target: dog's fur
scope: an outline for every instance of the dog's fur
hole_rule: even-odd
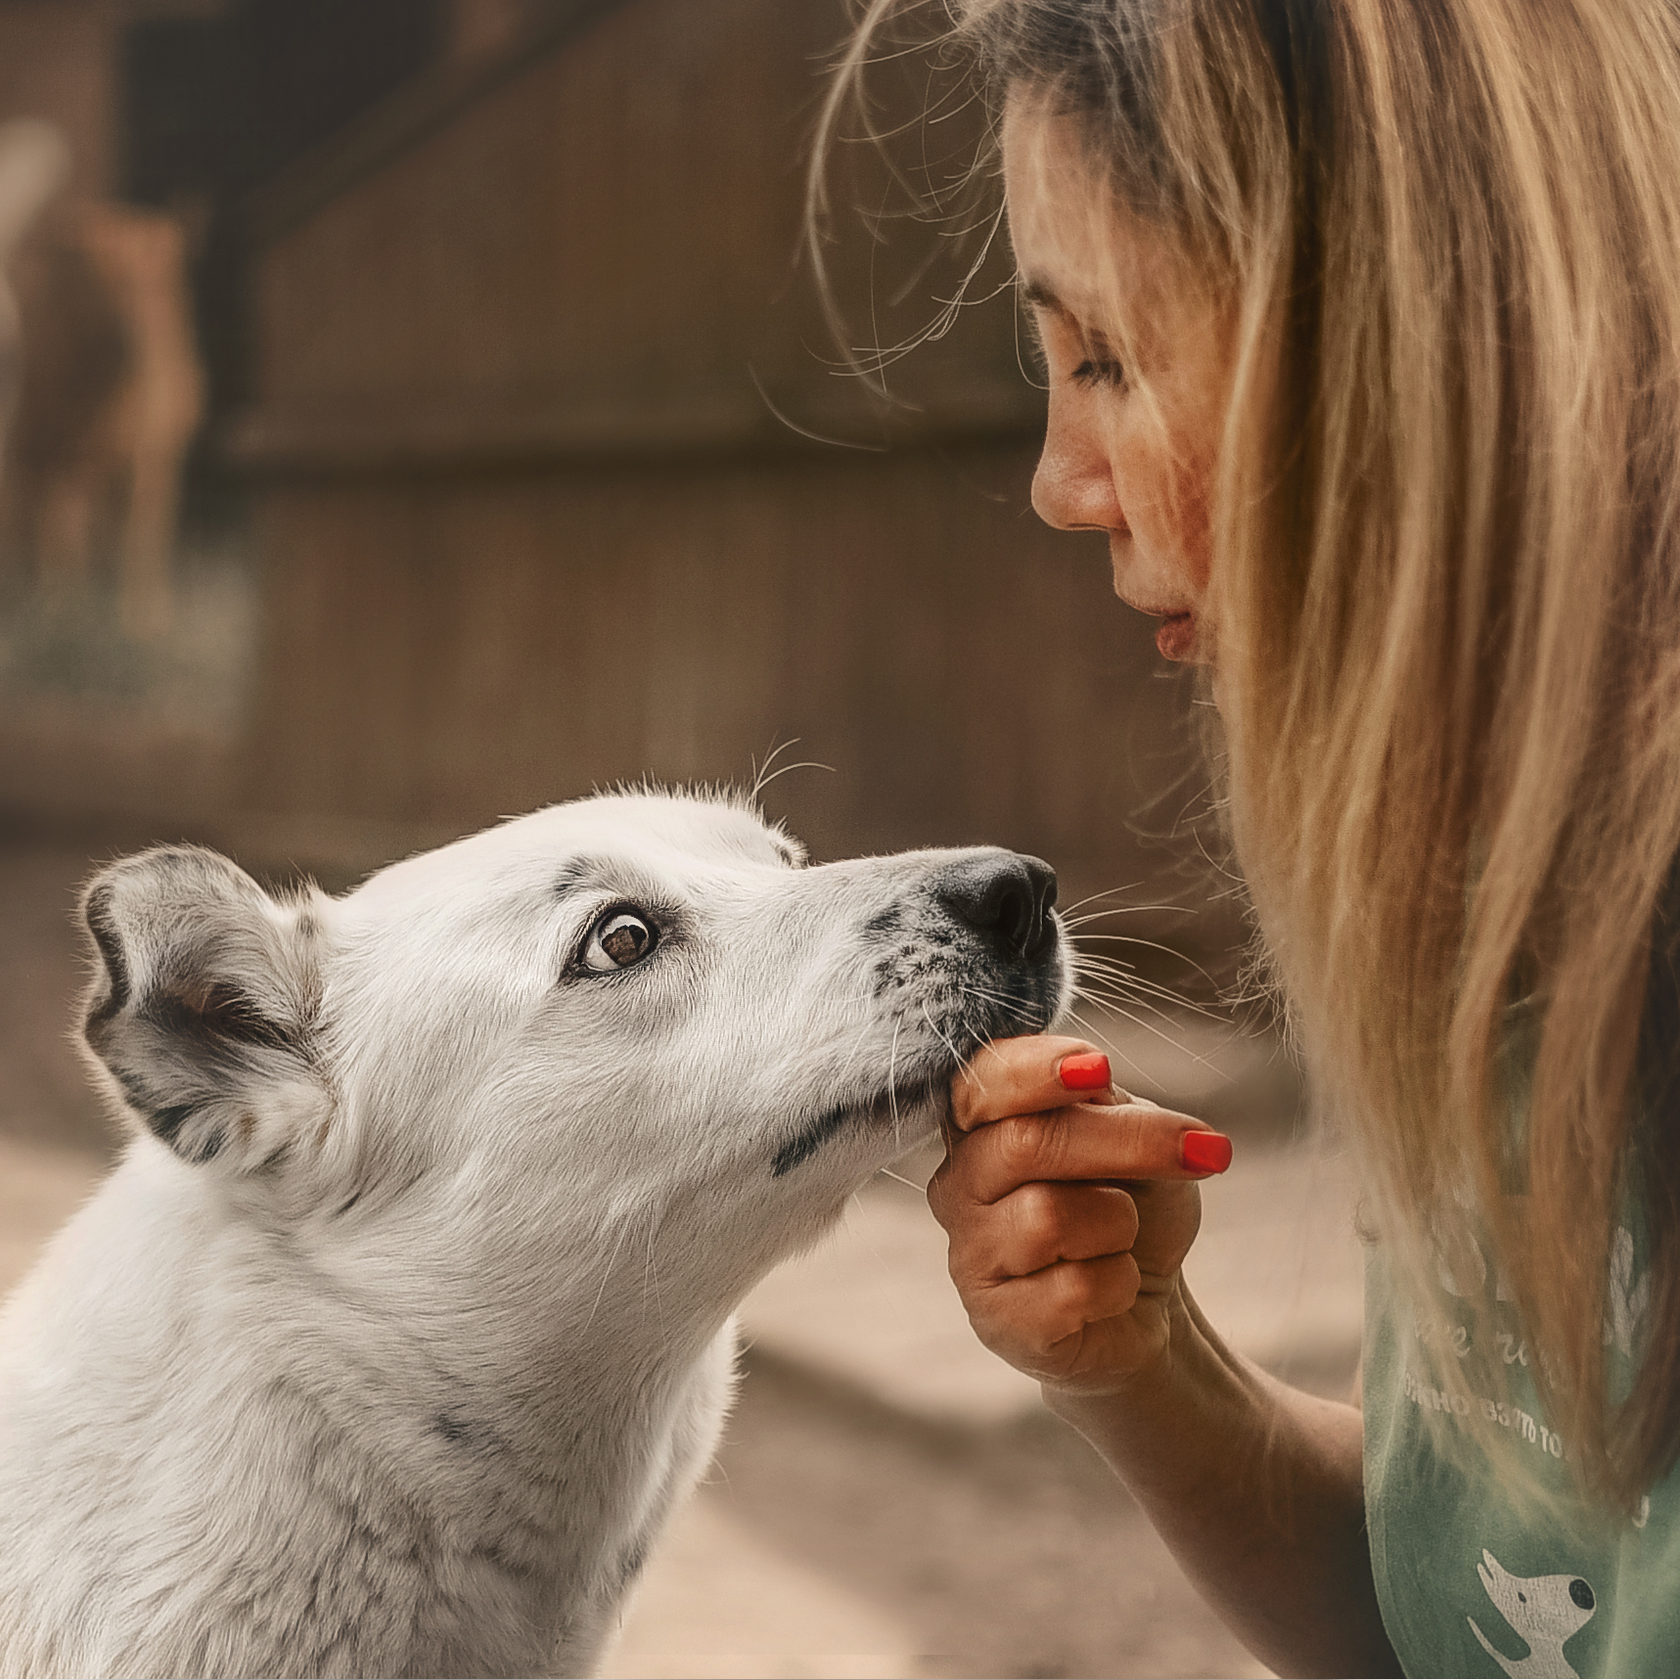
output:
[[[169,847],[121,861],[95,878],[83,902],[97,957],[86,1042],[135,1134],[121,1164],[0,1315],[0,1673],[388,1675],[588,1672],[658,1527],[712,1453],[732,1385],[734,1306],[775,1261],[815,1239],[874,1170],[928,1133],[959,1060],[990,1035],[1042,1029],[1064,1001],[1066,960],[1040,865],[1030,928],[990,928],[972,907],[1013,854],[933,851],[802,868],[795,846],[737,802],[640,794],[559,806],[384,870],[345,898],[273,897],[216,853]],[[602,960],[602,919],[628,906],[658,935],[650,955],[622,969]]]

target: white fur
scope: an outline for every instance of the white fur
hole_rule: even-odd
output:
[[[122,861],[93,882],[86,907],[101,958],[89,1009],[95,1065],[135,1127],[125,1158],[0,1314],[0,1672],[8,1674],[482,1674],[590,1671],[647,1546],[713,1452],[733,1383],[733,1308],[766,1269],[825,1230],[863,1179],[928,1132],[957,1059],[988,1035],[1042,1028],[1063,1002],[1062,946],[1012,964],[951,915],[943,884],[1006,853],[920,853],[797,869],[787,841],[738,804],[644,794],[559,806],[386,869],[347,897],[274,899],[215,855],[176,848]],[[577,958],[602,911],[621,902],[649,909],[663,927],[654,955],[624,972],[592,973]],[[777,1157],[824,1115],[844,1112],[802,1158]]]

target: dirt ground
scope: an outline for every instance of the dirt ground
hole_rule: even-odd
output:
[[[725,1446],[703,1487],[672,1525],[632,1606],[605,1672],[618,1676],[1264,1675],[1203,1604],[1125,1493],[1081,1441],[1054,1422],[1018,1380],[968,1339],[939,1260],[938,1235],[913,1191],[888,1187],[892,1201],[865,1198],[849,1235],[769,1283],[746,1317],[754,1342]],[[82,846],[0,842],[0,1286],[6,1286],[96,1179],[112,1139],[68,1043],[82,967],[72,913],[76,886],[98,856]],[[1345,1287],[1323,1312],[1305,1297],[1284,1321],[1260,1323],[1281,1291],[1255,1292],[1255,1243],[1285,1243],[1288,1275],[1317,1288],[1327,1264],[1292,1247],[1302,1210],[1280,1189],[1301,1179],[1281,1144],[1228,1196],[1226,1260],[1210,1245],[1206,1288],[1266,1346],[1268,1363],[1287,1363],[1292,1348],[1315,1385],[1332,1388],[1347,1380],[1358,1327]],[[925,1371],[915,1367],[919,1335],[929,1348]]]

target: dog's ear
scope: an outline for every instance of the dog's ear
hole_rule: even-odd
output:
[[[318,1068],[319,931],[309,900],[282,902],[271,897],[237,866],[213,852],[193,847],[164,847],[119,861],[93,878],[83,897],[83,912],[97,961],[84,1025],[85,1041],[129,1111],[178,1154],[197,1163],[220,1157],[241,1171],[272,1161],[306,1131],[313,1135],[329,1117],[331,1096]]]

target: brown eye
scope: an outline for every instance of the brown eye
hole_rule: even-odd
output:
[[[609,912],[601,918],[592,931],[583,956],[584,965],[596,972],[609,972],[630,967],[650,954],[657,944],[657,933],[652,923],[636,912],[620,908]]]

